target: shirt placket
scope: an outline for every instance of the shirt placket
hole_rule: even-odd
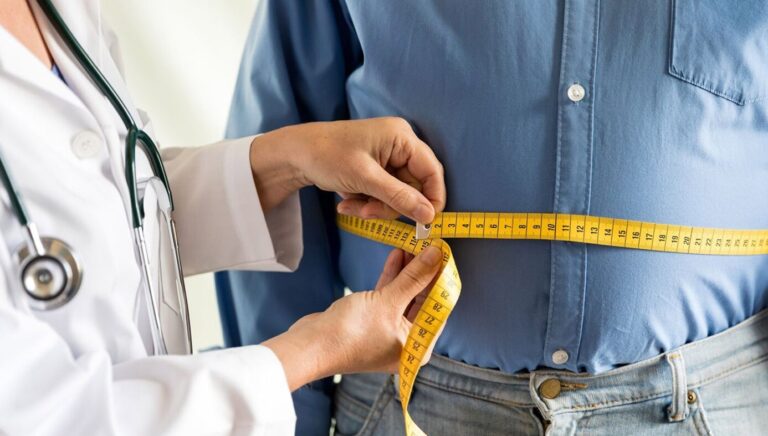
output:
[[[558,98],[558,125],[554,211],[575,214],[589,214],[590,194],[592,171],[595,68],[598,44],[599,0],[565,0]],[[549,367],[576,370],[583,326],[586,286],[587,247],[582,244],[552,242],[550,296],[547,329],[542,359],[542,364]]]

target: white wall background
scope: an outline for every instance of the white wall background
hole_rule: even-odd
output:
[[[147,111],[152,118],[155,131],[161,146],[192,146],[213,142],[222,138],[240,58],[256,0],[102,0],[103,15],[118,36],[125,66],[127,81],[137,105]],[[223,343],[211,273],[191,278],[187,279],[194,348],[199,349]]]

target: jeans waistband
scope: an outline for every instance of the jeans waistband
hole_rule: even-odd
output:
[[[581,374],[558,370],[540,370],[525,374],[508,374],[493,370],[479,368],[436,355],[419,373],[419,382],[439,388],[490,401],[517,406],[536,406],[545,411],[547,415],[577,411],[583,411],[648,400],[664,396],[674,396],[669,418],[673,421],[678,414],[682,417],[685,412],[675,408],[675,403],[681,403],[684,410],[684,402],[677,400],[684,397],[687,389],[693,389],[768,359],[768,309],[721,333],[640,362],[595,375]],[[540,394],[542,384],[550,379],[556,379],[563,388],[554,398],[546,398]]]

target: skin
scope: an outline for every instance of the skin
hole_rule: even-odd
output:
[[[51,69],[53,64],[52,59],[38,27],[31,9],[27,1],[21,0],[2,0],[0,3],[0,25],[13,36],[44,64],[47,69]]]
[[[386,263],[383,274],[376,289],[371,291],[357,292],[336,301],[324,312],[308,315],[298,321],[286,332],[263,343],[277,355],[284,367],[289,387],[292,391],[313,380],[335,374],[367,372],[394,372],[397,368],[401,351],[415,316],[414,299],[424,298],[425,290],[440,269],[442,255],[439,249],[431,246],[401,269],[405,256],[401,250],[393,250]]]
[[[430,222],[445,205],[445,188],[442,167],[429,147],[417,137],[407,122],[399,118],[387,117],[365,120],[313,123],[284,127],[256,137],[251,143],[250,160],[254,182],[263,211],[268,212],[302,187],[315,185],[322,189],[339,193],[343,199],[338,206],[338,212],[366,218],[393,218],[404,215],[424,224]],[[442,255],[439,250],[431,246],[414,259],[397,249],[390,254],[375,290],[345,296],[323,312],[309,315],[299,320],[286,332],[262,343],[272,350],[281,362],[291,391],[316,379],[334,374],[374,371],[392,372],[396,370],[401,350],[418,307],[425,297],[426,290],[440,269]],[[0,24],[50,70],[53,62],[28,3],[22,0],[1,0],[0,5]]]
[[[409,124],[401,118],[384,117],[364,120],[307,123],[278,129],[255,138],[251,148],[251,165],[263,209],[268,210],[283,201],[288,195],[305,186],[315,185],[324,190],[338,192],[344,199],[337,206],[338,212],[368,218],[396,218],[402,214],[422,223],[432,222],[436,210],[443,210],[446,195],[443,174],[443,168],[430,148],[416,136]]]

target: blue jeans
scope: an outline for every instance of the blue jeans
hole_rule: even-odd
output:
[[[411,415],[423,430],[431,435],[632,435],[768,435],[768,311],[764,311],[723,333],[692,343],[651,359],[596,375],[580,374],[551,370],[542,370],[527,374],[508,374],[471,366],[436,355],[419,373],[410,408]],[[404,426],[395,377],[381,374],[362,374],[344,377],[336,392],[336,435],[403,435]]]

